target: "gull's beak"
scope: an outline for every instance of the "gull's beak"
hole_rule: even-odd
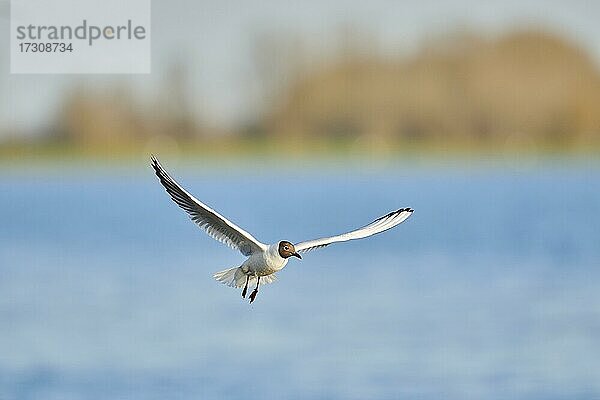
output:
[[[298,252],[294,252],[292,255],[300,259],[302,259],[302,258]]]

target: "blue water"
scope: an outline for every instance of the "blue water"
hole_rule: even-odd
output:
[[[392,209],[409,206],[416,210],[411,219],[393,230],[373,238],[317,250],[289,263],[275,284],[264,286],[254,304],[249,305],[236,290],[220,285],[210,277],[214,271],[238,265],[244,258],[205,235],[168,199],[149,169],[0,173],[0,399],[263,399],[267,398],[312,399],[418,398],[423,399],[585,399],[600,398],[600,168],[585,165],[565,166],[551,164],[527,168],[485,167],[352,169],[318,171],[289,167],[282,175],[269,168],[236,168],[226,171],[170,167],[189,190],[265,242],[287,239],[294,241],[337,233],[366,223]]]

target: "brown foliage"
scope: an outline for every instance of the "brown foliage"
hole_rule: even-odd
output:
[[[325,68],[306,74],[289,85],[272,104],[266,123],[267,131],[273,134],[307,137],[360,137],[433,143],[466,142],[514,143],[532,141],[539,145],[569,146],[600,141],[600,76],[594,64],[581,49],[555,36],[541,32],[525,31],[510,34],[493,40],[485,40],[467,35],[452,36],[434,41],[410,57],[350,57],[334,60]]]

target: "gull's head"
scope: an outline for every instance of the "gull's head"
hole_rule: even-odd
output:
[[[300,259],[303,258],[296,251],[294,245],[288,241],[280,241],[279,244],[278,248],[279,254],[282,258],[286,258],[286,259],[292,256],[294,256]]]

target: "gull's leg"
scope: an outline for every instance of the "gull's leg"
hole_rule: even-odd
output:
[[[249,279],[249,275],[247,275],[245,285],[242,292],[242,297],[245,298],[247,291]]]
[[[252,293],[251,293],[249,297],[250,299],[250,303],[252,303],[255,299],[258,293],[259,286],[260,282],[260,276],[258,276],[257,279],[257,284],[255,288]]]

